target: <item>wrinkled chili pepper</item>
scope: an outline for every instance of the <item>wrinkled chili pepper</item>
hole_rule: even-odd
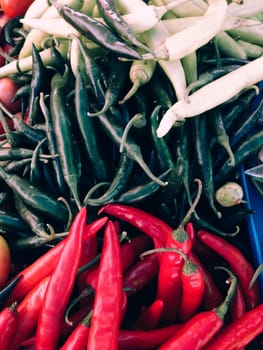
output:
[[[253,276],[254,272],[254,268],[238,248],[224,238],[205,231],[200,230],[197,234],[200,240],[222,257],[229,265],[233,271],[237,276],[239,280],[240,285],[243,291],[248,309],[253,308],[259,304],[260,300],[259,291],[259,286],[256,282],[253,287],[249,290],[249,284]]]
[[[87,349],[91,350],[96,349],[105,349],[113,350],[118,348],[118,336],[120,327],[122,300],[123,302],[122,281],[122,272],[120,254],[120,244],[116,228],[113,222],[109,221],[105,227],[104,236],[101,259],[100,259],[98,280],[95,292],[95,297],[90,330],[88,338]]]
[[[65,240],[64,246],[54,271],[52,273],[48,284],[38,321],[36,339],[36,349],[56,349],[63,322],[64,313],[73,289],[81,256],[82,248],[83,235],[85,231],[86,219],[86,207],[83,207],[78,213],[72,222],[69,233]]]

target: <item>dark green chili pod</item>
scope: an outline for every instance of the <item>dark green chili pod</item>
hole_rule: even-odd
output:
[[[16,233],[17,232],[25,234],[29,234],[30,232],[30,228],[16,212],[5,210],[0,210],[0,226],[3,231],[8,232],[12,232]]]
[[[25,170],[27,166],[29,166],[31,162],[31,158],[24,158],[26,159],[17,160],[13,160],[8,162],[4,167],[5,171],[9,173],[13,173],[17,174],[20,173],[24,173],[25,175]]]
[[[21,177],[14,174],[9,174],[0,166],[0,176],[6,183],[14,193],[18,196],[24,201],[26,205],[40,213],[48,219],[53,220],[57,222],[66,223],[68,219],[68,211],[65,205],[60,202],[41,189],[32,185],[25,179]]]
[[[220,217],[220,213],[217,210],[214,203],[214,180],[211,150],[209,146],[208,134],[207,129],[207,115],[203,114],[192,119],[192,124],[191,124],[193,135],[195,147],[196,160],[197,160],[199,176],[202,182],[203,186],[203,192],[208,201],[210,206],[213,210],[216,215]]]
[[[131,28],[122,18],[116,6],[115,5],[113,0],[95,0],[100,13],[106,24],[118,35],[125,41],[130,45],[136,46],[147,52],[151,52],[149,48],[138,40],[135,34]]]
[[[162,186],[165,186],[166,184],[153,174],[151,170],[145,162],[142,154],[140,146],[134,141],[132,137],[128,133],[124,147],[124,152],[140,166],[147,175],[150,178],[158,183]],[[100,124],[105,132],[114,143],[120,148],[122,141],[122,137],[124,130],[124,126],[120,125],[120,124],[115,116],[108,112],[109,113],[101,114],[98,117]]]
[[[41,237],[45,237],[47,238],[50,234],[47,229],[47,225],[46,224],[39,215],[35,213],[33,209],[29,209],[18,196],[14,196],[15,198],[15,206],[18,212],[21,217],[31,230],[33,232],[38,236]]]
[[[128,157],[126,153],[122,153],[120,158],[119,165],[119,166],[113,179],[107,191],[102,195],[98,198],[85,198],[83,202],[84,202],[84,205],[88,205],[95,206],[102,205],[110,201],[118,196],[127,185],[130,179],[131,179],[133,167],[134,165],[134,161]]]
[[[66,66],[63,76],[57,73],[53,76],[51,83],[50,106],[54,130],[57,146],[60,161],[63,174],[66,182],[74,198],[76,204],[80,209],[81,205],[78,190],[78,184],[81,174],[81,164],[77,150],[76,141],[73,136],[71,120],[72,118],[66,104],[65,98],[68,92],[68,86],[70,75],[68,67]]]
[[[31,149],[25,148],[9,148],[5,147],[7,148],[0,148],[0,159],[1,161],[10,160],[21,160],[27,158],[31,158],[33,154],[33,152]]]
[[[22,275],[18,275],[9,282],[4,288],[0,290],[0,309],[4,306],[6,301],[8,297],[11,293],[14,288],[22,277],[23,277]]]
[[[86,88],[85,88],[81,74],[79,69],[77,69],[75,83],[75,105],[76,117],[81,136],[83,140],[83,145],[85,149],[87,155],[91,162],[91,166],[94,173],[95,177],[98,181],[105,181],[108,177],[108,170],[106,164],[103,159],[102,153],[100,149],[96,131],[94,124],[95,120],[86,115],[89,108],[89,100]]]
[[[142,55],[135,50],[131,47],[129,47],[126,43],[121,41],[108,27],[101,22],[95,19],[90,16],[75,10],[65,5],[52,1],[52,3],[57,9],[61,16],[78,31],[84,36],[101,46],[114,53],[119,56],[125,57],[131,59],[142,59]]]

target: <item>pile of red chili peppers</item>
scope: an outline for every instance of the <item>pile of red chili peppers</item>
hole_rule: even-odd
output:
[[[228,239],[203,230],[196,231],[191,221],[173,228],[164,221],[150,213],[132,206],[112,203],[101,207],[97,218],[88,223],[89,212],[85,206],[80,209],[72,222],[67,237],[18,272],[13,284],[7,283],[8,293],[0,314],[0,348],[12,350],[19,349],[48,349],[79,350],[83,349],[136,350],[158,349],[162,350],[181,349],[203,349],[218,350],[243,349],[249,344],[259,344],[263,328],[263,305],[260,301],[260,294],[257,282],[250,284],[255,271],[246,256]]]

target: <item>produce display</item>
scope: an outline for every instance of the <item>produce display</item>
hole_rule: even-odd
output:
[[[248,202],[244,178],[253,177],[260,197],[263,141],[262,117],[263,105],[263,1],[256,0],[0,0],[0,295],[0,350],[24,350],[83,350],[173,350],[260,349],[263,345],[263,287],[262,279],[263,261],[255,259],[252,239],[247,222],[261,209]]]

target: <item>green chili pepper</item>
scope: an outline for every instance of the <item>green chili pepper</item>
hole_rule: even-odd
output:
[[[139,54],[137,51],[130,47],[125,43],[120,40],[108,27],[101,22],[95,19],[90,16],[75,10],[74,10],[67,6],[52,0],[52,3],[57,9],[61,16],[70,24],[84,36],[98,44],[98,45],[103,47],[119,56],[125,57],[131,59],[142,59],[143,55]]]
[[[5,231],[6,232],[14,232],[14,233],[18,232],[26,235],[30,233],[30,228],[17,213],[9,210],[0,210],[0,224],[1,230]]]
[[[81,165],[78,154],[76,151],[77,146],[72,134],[72,130],[71,117],[67,106],[65,100],[67,93],[68,85],[70,77],[70,73],[68,67],[66,66],[63,76],[57,73],[53,76],[51,83],[50,106],[58,152],[63,174],[66,182],[73,196],[77,206],[81,207],[78,191],[78,184],[81,174]]]

